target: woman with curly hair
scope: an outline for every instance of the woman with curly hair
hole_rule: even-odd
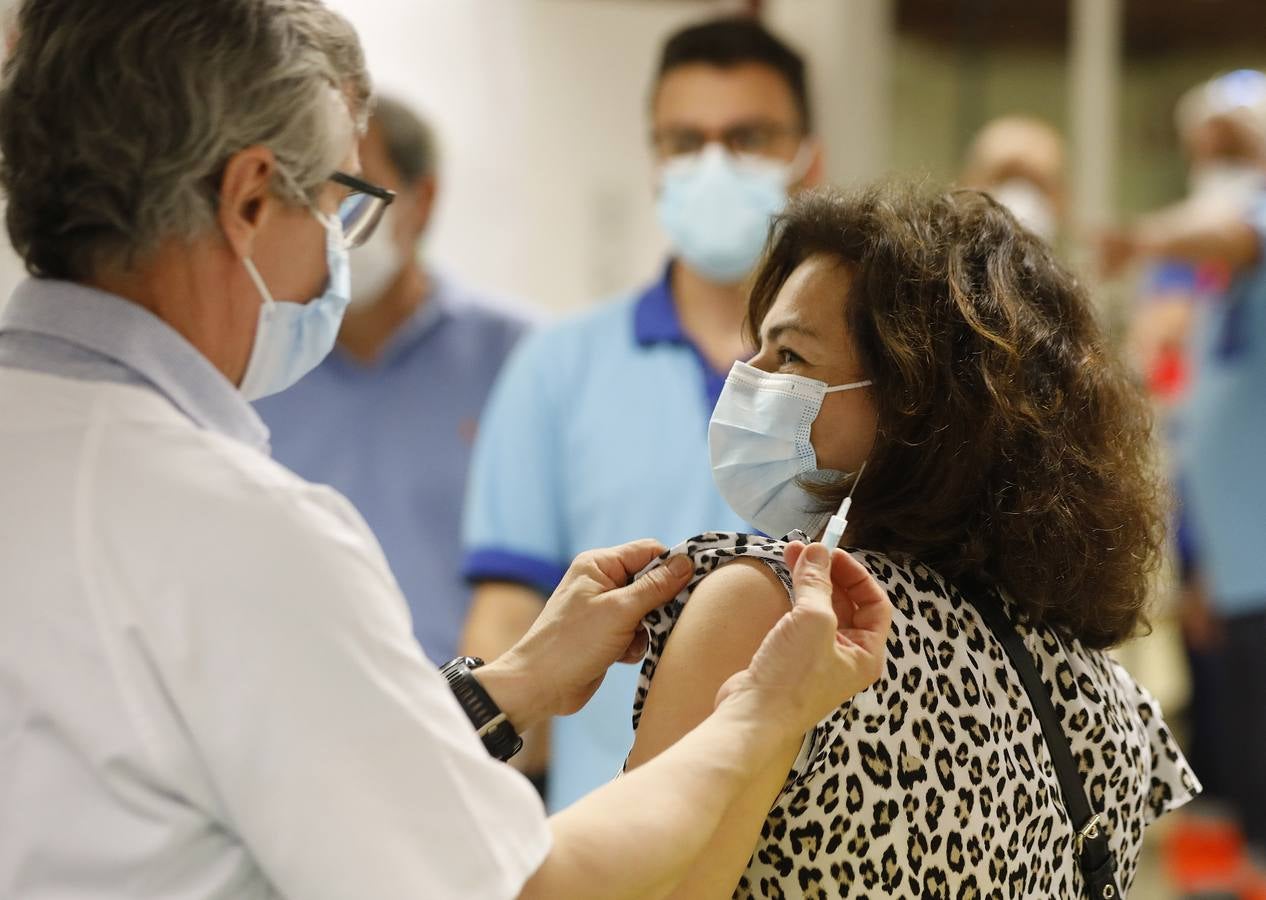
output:
[[[1116,872],[1094,896],[1111,897],[1133,880],[1144,827],[1200,790],[1150,697],[1105,651],[1145,628],[1145,605],[1163,538],[1163,504],[1152,460],[1147,405],[1108,350],[1085,291],[1042,243],[988,196],[968,190],[936,195],[877,187],[854,195],[818,192],[795,201],[777,223],[750,297],[750,318],[757,355],[733,369],[710,425],[714,476],[730,504],[763,534],[815,537],[850,492],[854,512],[844,540],[886,587],[895,608],[885,676],[825,719],[763,774],[712,839],[711,864],[680,891],[682,897],[1083,897],[1089,888],[1079,853],[1092,838],[1115,860]],[[781,541],[757,535],[707,534],[681,546],[697,563],[691,586],[647,621],[653,638],[634,717],[640,719],[630,769],[661,752],[710,712],[725,680],[742,668],[790,601]],[[1074,823],[1051,746],[1060,741],[1094,819]],[[1046,698],[1051,734],[1000,636],[1009,630]],[[752,808],[771,810],[760,832],[742,826]],[[984,610],[998,610],[1006,627],[991,631]]]

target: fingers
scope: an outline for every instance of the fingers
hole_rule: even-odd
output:
[[[619,661],[630,664],[640,662],[644,657],[649,647],[650,638],[647,629],[643,627],[636,631],[632,640]]]
[[[629,623],[629,628],[648,613],[671,600],[685,587],[693,570],[693,564],[687,556],[677,556],[670,559],[663,565],[655,567],[631,585],[611,592],[608,596],[609,601],[620,606],[623,616]]]
[[[870,574],[869,570],[859,561],[845,551],[837,550],[832,557],[832,579],[837,587],[852,593],[869,585],[873,585],[878,588]]]
[[[826,548],[820,544],[805,545],[799,542],[788,543],[784,555],[785,561],[792,568],[797,604],[831,608],[835,616],[838,633],[843,642],[851,642],[873,652],[881,648],[886,640],[891,623],[892,609],[886,593],[863,564],[844,551],[836,549],[828,557]],[[826,562],[829,558],[829,576]]]
[[[654,539],[641,539],[607,549],[591,551],[591,561],[613,586],[624,586],[635,575],[666,551],[664,545]]]

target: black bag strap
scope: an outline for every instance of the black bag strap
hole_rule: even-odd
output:
[[[1094,813],[1089,803],[1068,741],[1053,707],[1049,693],[1022,638],[1007,615],[997,590],[980,582],[965,582],[968,590],[959,592],[978,612],[1003,648],[1019,676],[1040,724],[1044,739],[1051,754],[1066,811],[1076,831],[1075,848],[1088,896],[1094,900],[1119,900],[1121,893],[1115,881],[1116,862],[1109,845],[1105,825],[1100,814]]]

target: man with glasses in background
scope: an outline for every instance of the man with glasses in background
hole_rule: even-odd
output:
[[[491,396],[475,451],[465,525],[465,574],[477,584],[464,640],[466,653],[495,658],[527,631],[578,548],[647,534],[670,544],[701,531],[747,529],[722,500],[712,480],[707,443],[709,417],[732,364],[751,355],[743,333],[748,277],[762,251],[772,216],[782,210],[790,193],[820,181],[822,153],[813,134],[804,60],[752,18],[724,18],[685,28],[665,43],[650,95],[650,134],[657,170],[657,213],[673,253],[660,278],[636,294],[528,337],[506,365]],[[615,668],[585,711],[554,723],[548,799],[552,809],[563,808],[618,773],[632,741],[631,712],[637,673],[635,667]]]
[[[351,258],[351,300],[332,353],[293,388],[257,403],[257,410],[271,430],[273,457],[309,481],[330,485],[351,500],[379,540],[410,607],[415,635],[431,660],[454,658],[470,600],[470,587],[460,574],[461,506],[478,418],[498,371],[523,330],[525,322],[494,301],[486,300],[419,260],[419,253],[435,207],[439,178],[438,148],[431,127],[399,100],[378,96],[358,151],[364,178],[395,191],[395,200],[377,231]]]

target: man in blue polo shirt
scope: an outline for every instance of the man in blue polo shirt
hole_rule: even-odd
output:
[[[411,609],[415,634],[431,660],[456,657],[459,636],[469,605],[470,588],[460,573],[460,525],[464,488],[478,419],[497,373],[525,327],[521,321],[418,262],[417,250],[429,222],[437,187],[435,143],[430,129],[406,105],[380,97],[359,151],[364,178],[398,193],[384,221],[367,243],[352,254],[353,294],[335,349],[321,365],[289,390],[260,401],[256,407],[271,431],[273,457],[310,481],[332,485],[354,503],[378,538]]]
[[[673,247],[673,259],[649,288],[527,338],[500,376],[483,420],[473,465],[465,528],[465,572],[477,585],[464,645],[467,653],[494,658],[529,627],[577,549],[640,536],[654,536],[669,544],[702,531],[745,528],[721,498],[712,480],[707,445],[708,420],[732,362],[751,355],[743,336],[747,279],[760,254],[772,216],[782,209],[789,193],[819,180],[821,152],[811,132],[804,62],[794,51],[752,19],[715,20],[680,31],[664,46],[650,101],[651,134],[657,165],[659,219]],[[637,668],[612,669],[596,697],[581,714],[554,722],[548,801],[556,811],[616,775],[632,742],[631,713]]]

